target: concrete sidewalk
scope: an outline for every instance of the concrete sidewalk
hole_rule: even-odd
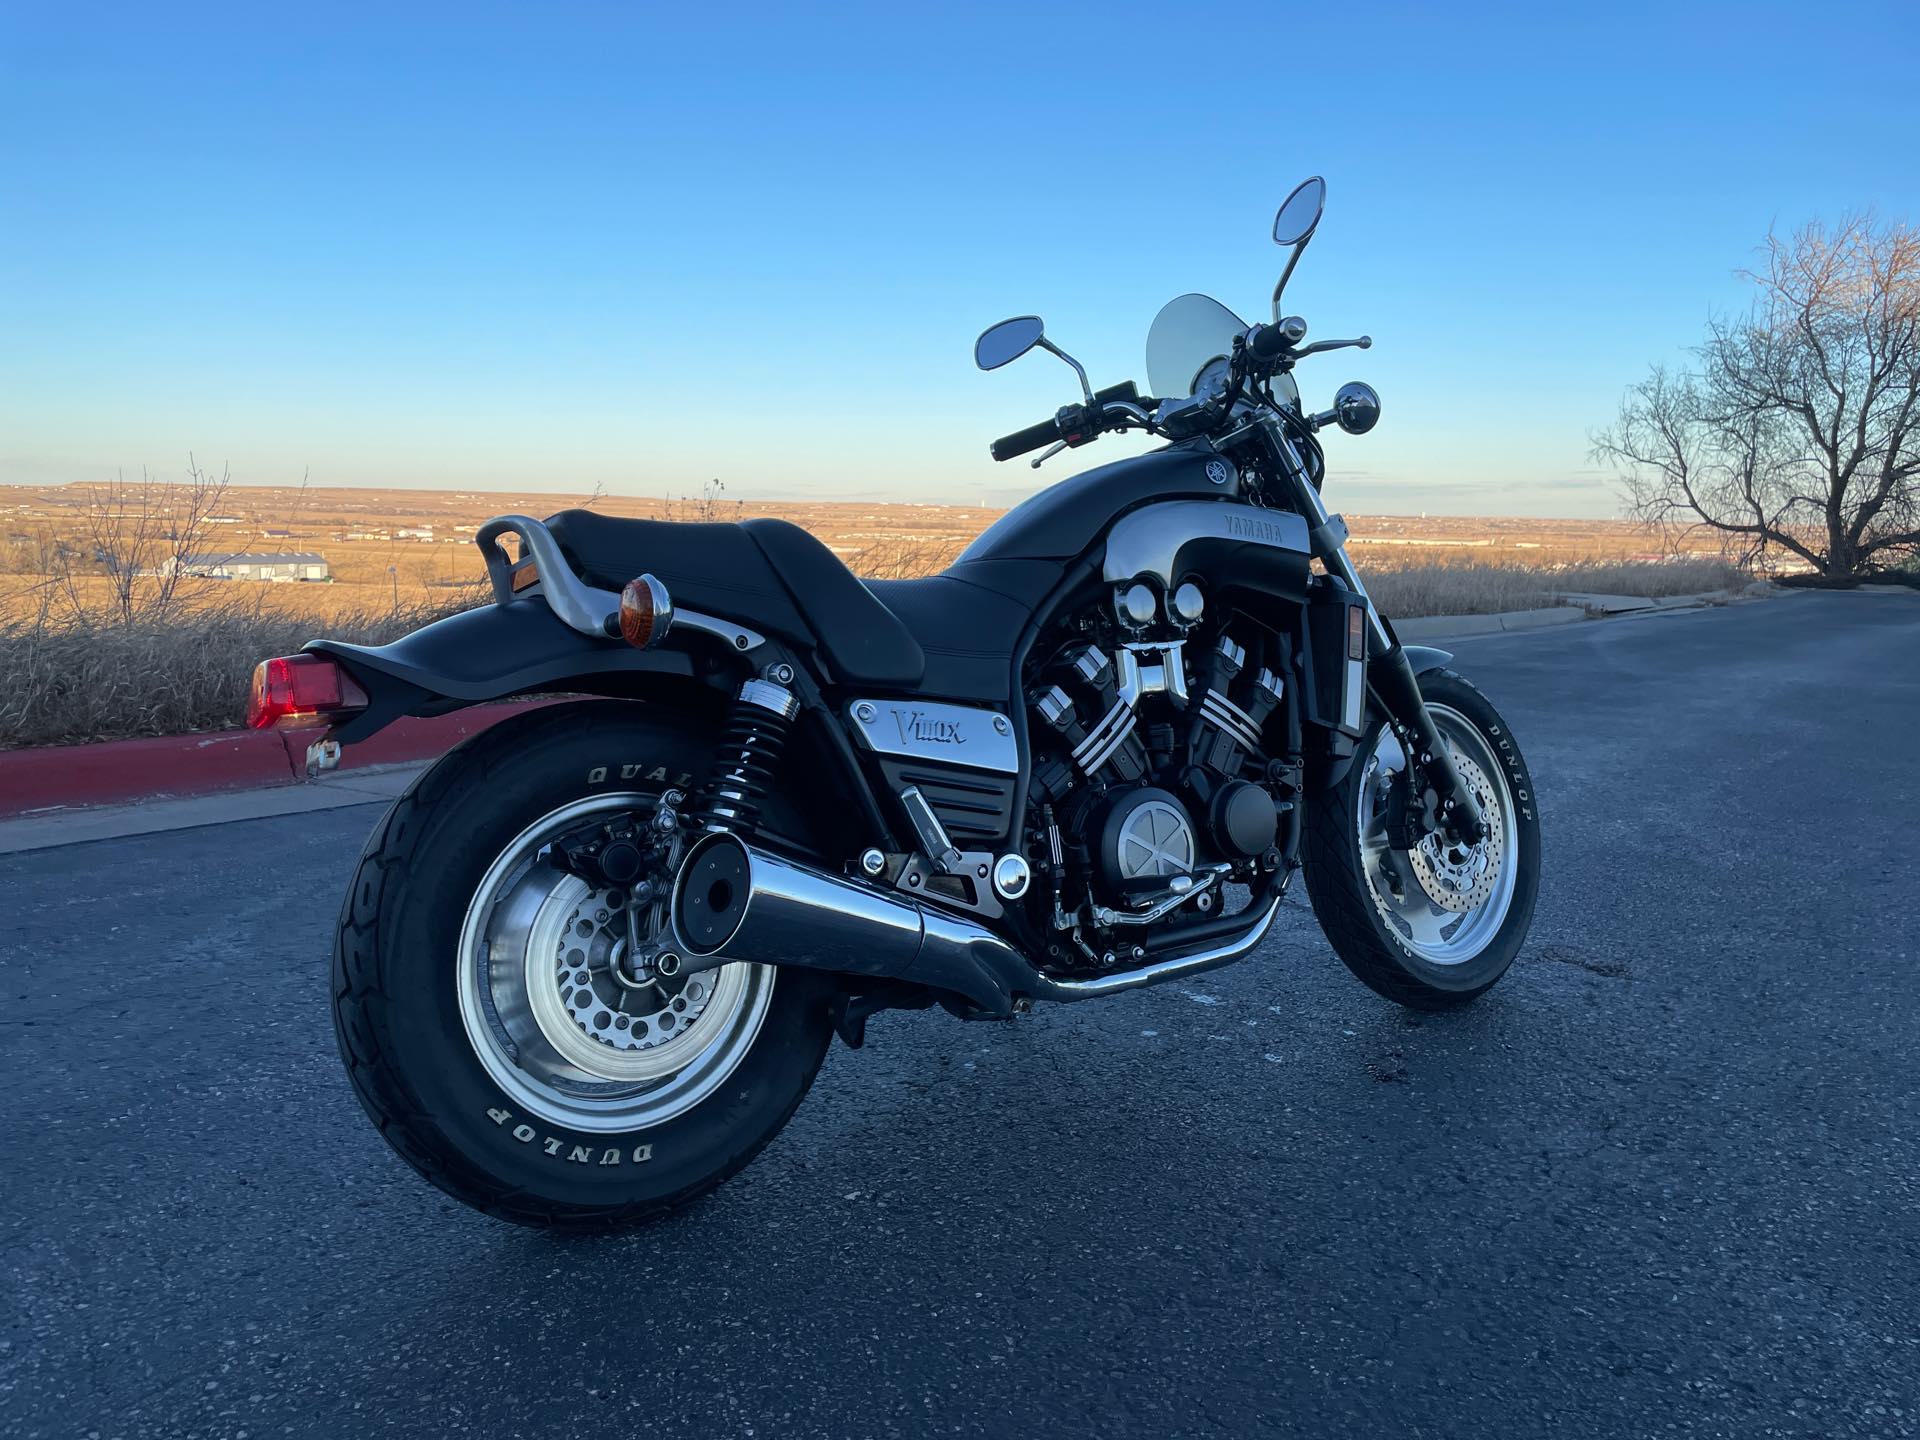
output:
[[[1558,596],[1558,605],[1496,614],[1423,617],[1393,622],[1401,639],[1417,643],[1554,627],[1586,620],[1723,606],[1767,597],[1774,593],[1773,587],[1762,584],[1739,591],[1726,590],[1657,597],[1626,596],[1591,592],[1568,592]]]
[[[98,841],[365,805],[387,805],[425,768],[425,764],[408,764],[328,775],[313,782],[81,809],[66,809],[0,820],[0,855]]]
[[[1497,614],[1451,616],[1418,618],[1393,622],[1394,631],[1406,643],[1423,643],[1468,638],[1481,635],[1534,630],[1583,621],[1590,618],[1584,610],[1568,606],[1556,606]]]

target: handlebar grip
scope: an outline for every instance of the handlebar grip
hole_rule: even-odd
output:
[[[995,461],[1007,460],[1054,443],[1063,438],[1059,429],[1058,418],[1054,417],[1020,431],[993,441],[990,446],[990,454]]]
[[[1289,348],[1287,335],[1280,325],[1263,325],[1255,327],[1248,343],[1248,349],[1255,359],[1262,362],[1270,362],[1276,359]]]

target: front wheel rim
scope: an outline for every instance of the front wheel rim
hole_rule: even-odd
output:
[[[1483,811],[1490,833],[1474,846],[1449,846],[1437,835],[1426,836],[1414,851],[1395,852],[1388,842],[1385,815],[1391,785],[1406,783],[1406,751],[1391,726],[1382,725],[1361,777],[1355,815],[1361,861],[1372,901],[1383,927],[1400,946],[1423,961],[1442,967],[1464,966],[1484,953],[1504,927],[1518,887],[1518,812],[1503,768],[1483,733],[1467,716],[1447,706],[1429,703],[1428,710]]]
[[[460,934],[457,982],[461,1022],[474,1053],[495,1083],[528,1112],[551,1123],[589,1132],[627,1132],[662,1124],[700,1104],[725,1082],[749,1052],[766,1017],[774,984],[773,966],[735,963],[642,987],[625,984],[614,973],[625,931],[619,896],[547,864],[546,853],[555,839],[598,816],[653,809],[657,796],[630,792],[587,797],[550,812],[519,832],[487,869],[470,900]]]

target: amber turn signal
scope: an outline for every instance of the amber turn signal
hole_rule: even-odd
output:
[[[622,590],[619,613],[620,634],[629,644],[640,649],[651,649],[664,638],[671,626],[673,614],[672,604],[665,586],[651,574],[644,574],[629,582]]]

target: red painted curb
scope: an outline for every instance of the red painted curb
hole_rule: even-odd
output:
[[[45,809],[117,803],[160,794],[192,794],[294,783],[296,777],[279,736],[249,730],[196,735],[148,738],[78,746],[41,748],[0,753],[0,816]]]
[[[0,752],[0,818],[36,812],[286,785],[305,781],[306,748],[322,731],[230,731]],[[342,750],[342,770],[437,758],[463,739],[527,708],[529,704],[504,703],[474,707],[444,716],[400,719],[368,740]]]

